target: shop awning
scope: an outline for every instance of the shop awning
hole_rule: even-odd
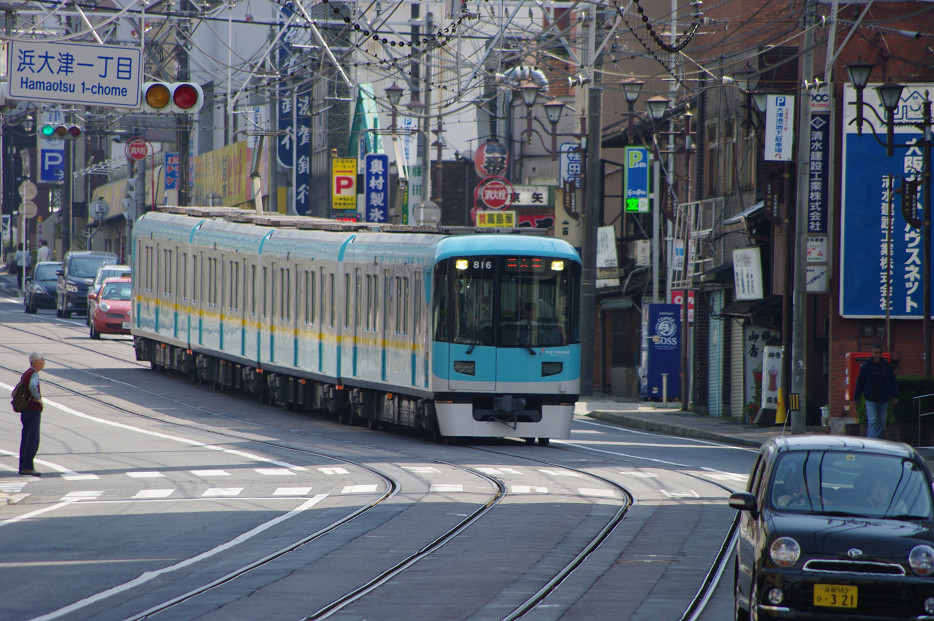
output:
[[[782,296],[778,295],[770,294],[759,300],[743,300],[731,302],[724,307],[718,314],[722,316],[753,319],[755,316],[765,314],[780,306],[782,302]]]

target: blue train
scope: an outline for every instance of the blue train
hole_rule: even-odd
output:
[[[288,408],[329,410],[343,422],[362,422],[375,429],[385,423],[425,429],[437,437],[517,437],[547,445],[548,439],[568,437],[579,388],[580,363],[579,320],[581,265],[574,248],[559,239],[521,234],[480,234],[474,230],[365,225],[219,209],[175,208],[176,213],[149,212],[133,228],[134,291],[132,316],[135,356],[158,370],[171,370],[221,389],[243,391]]]

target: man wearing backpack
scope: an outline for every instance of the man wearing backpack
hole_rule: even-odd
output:
[[[29,355],[30,368],[25,371],[20,381],[28,384],[31,397],[29,402],[21,413],[22,431],[19,458],[19,475],[41,476],[41,473],[34,469],[34,459],[39,447],[41,413],[43,409],[39,380],[39,372],[43,370],[45,365],[45,359],[41,353],[34,352]]]

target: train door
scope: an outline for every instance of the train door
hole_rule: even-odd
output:
[[[380,312],[380,333],[379,337],[380,345],[380,367],[381,365],[380,377],[382,381],[387,381],[389,372],[391,340],[391,318],[392,302],[393,298],[392,293],[392,279],[390,269],[384,269],[382,280],[382,296]]]

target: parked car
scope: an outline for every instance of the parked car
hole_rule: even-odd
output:
[[[38,308],[51,309],[56,308],[57,270],[61,269],[62,264],[58,262],[38,262],[35,267],[32,274],[26,277],[24,281],[24,305],[26,313],[36,313]]]
[[[101,334],[129,334],[131,325],[131,308],[132,282],[130,278],[111,278],[104,281],[101,289],[90,325],[90,338],[99,339]]]
[[[95,309],[97,297],[99,294],[104,281],[109,278],[118,277],[131,277],[132,271],[130,266],[126,265],[103,265],[98,270],[97,274],[88,289],[87,300],[87,309],[86,322],[89,327],[91,323],[91,318]]]
[[[91,251],[69,251],[65,256],[62,262],[62,268],[57,272],[58,278],[56,297],[56,306],[57,316],[69,318],[73,312],[86,312],[88,288],[102,265],[118,264],[118,258],[114,253]]]
[[[922,458],[909,445],[857,437],[815,436],[776,437],[762,445],[745,491],[730,495],[729,505],[741,511],[734,578],[736,619],[934,619],[934,504],[931,474]]]

